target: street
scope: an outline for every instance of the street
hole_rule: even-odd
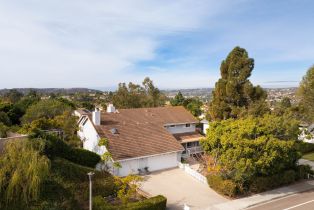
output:
[[[314,190],[304,192],[300,193],[291,195],[281,198],[269,201],[259,205],[257,205],[246,209],[255,210],[293,210],[313,210],[314,208]]]

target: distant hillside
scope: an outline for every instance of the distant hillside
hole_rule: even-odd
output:
[[[213,88],[196,88],[194,89],[180,89],[166,90],[162,90],[166,96],[170,97],[168,98],[173,98],[179,91],[184,95],[182,96],[189,97],[198,97],[203,99],[206,100],[210,99]]]
[[[16,90],[24,94],[26,94],[33,90],[40,94],[45,95],[52,94],[50,93],[65,95],[77,93],[90,93],[101,92],[101,91],[93,89],[85,88],[14,88],[14,90]],[[13,89],[0,89],[0,95],[2,95],[8,92]]]
[[[186,97],[198,97],[206,101],[210,99],[212,94],[213,88],[196,88],[194,89],[180,89],[166,90],[162,90],[165,94],[167,96],[172,99],[179,91]],[[268,95],[268,100],[273,100],[278,101],[282,99],[284,97],[288,97],[294,101],[295,101],[295,97],[297,88],[296,87],[292,87],[290,88],[263,88],[267,91]]]

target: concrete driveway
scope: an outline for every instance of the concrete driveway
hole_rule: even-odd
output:
[[[167,205],[168,209],[173,210],[182,210],[185,203],[189,206],[191,210],[198,209],[204,209],[215,204],[223,203],[229,200],[218,194],[207,186],[206,184],[201,183],[180,169],[178,168],[168,170],[156,172],[149,175],[145,176],[145,180],[142,184],[141,188],[153,196],[161,194],[167,197]]]

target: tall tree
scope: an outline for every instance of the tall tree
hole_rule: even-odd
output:
[[[118,90],[110,96],[110,99],[114,104],[117,108],[133,108],[148,107],[152,107],[163,106],[165,102],[165,97],[163,93],[156,87],[154,86],[153,82],[150,78],[146,77],[142,83],[142,86],[131,82],[127,85],[124,83],[119,83]]]
[[[147,106],[150,107],[156,107],[164,105],[165,101],[165,97],[164,96],[158,88],[154,86],[153,81],[148,77],[146,77],[142,83],[143,86],[147,96]]]
[[[8,142],[6,145],[4,154],[0,156],[0,209],[24,209],[30,203],[38,200],[43,186],[42,185],[48,176],[50,165],[50,161],[46,156],[42,155],[44,146],[41,142],[32,142],[28,140],[19,141]]]
[[[181,92],[179,91],[177,94],[170,102],[172,106],[182,106],[184,103],[185,99]]]
[[[313,107],[314,101],[314,66],[312,66],[307,72],[305,76],[303,78],[300,84],[298,91],[298,95],[300,98],[300,105],[304,111],[303,117],[304,115],[304,120],[309,122],[310,123],[314,122],[314,105]]]
[[[179,91],[175,97],[171,100],[170,101],[171,105],[174,106],[183,106],[189,111],[196,117],[200,116],[202,113],[201,107],[203,106],[203,102],[198,98],[197,97],[191,98],[185,98],[180,91]]]
[[[210,104],[210,114],[212,119],[219,120],[231,118],[238,118],[240,114],[245,111],[249,110],[250,106],[255,103],[259,103],[259,105],[265,106],[264,102],[267,96],[266,92],[259,86],[254,87],[248,78],[251,76],[252,71],[254,67],[254,61],[251,57],[250,59],[247,52],[245,49],[239,47],[235,47],[229,54],[226,59],[222,63],[220,69],[221,77],[215,85],[215,88],[213,92],[213,98]],[[259,110],[265,110],[258,106],[257,106]],[[255,109],[256,105],[250,108]]]

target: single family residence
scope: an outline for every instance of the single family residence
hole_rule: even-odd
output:
[[[115,169],[112,167],[111,172],[116,175],[121,176],[125,176],[131,173],[136,173],[159,170],[176,167],[181,160],[182,156],[187,156],[203,152],[198,142],[203,136],[197,131],[196,125],[200,122],[182,106],[172,107],[140,108],[132,109],[122,109],[116,110],[112,104],[109,104],[106,111],[101,111],[97,108],[93,113],[86,110],[76,110],[75,115],[80,116],[78,121],[79,127],[78,135],[82,141],[84,149],[92,151],[100,155],[109,152],[112,157],[112,166],[114,162],[119,162],[121,167]],[[107,139],[108,143],[106,146],[99,146],[98,143],[101,138]]]

